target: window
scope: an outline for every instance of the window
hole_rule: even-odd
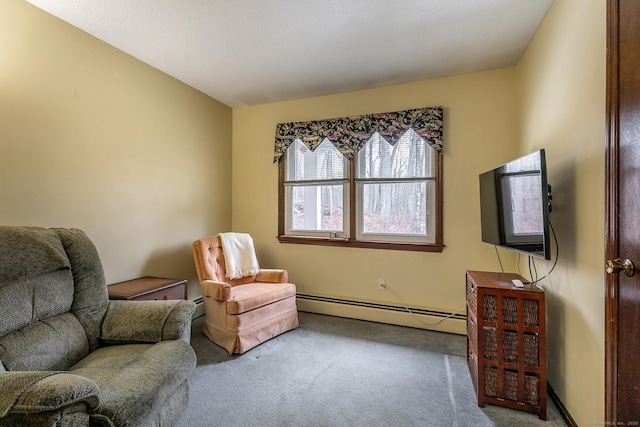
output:
[[[306,122],[278,125],[276,143],[276,159],[279,163],[279,216],[278,233],[280,242],[440,252],[442,248],[442,166],[441,151],[427,140],[434,132],[425,132],[424,126],[416,131],[411,125],[402,130],[397,125],[400,121],[393,122],[393,129],[381,127],[379,120],[408,112],[401,112],[317,122]],[[362,117],[375,117],[374,131],[363,132]],[[278,136],[286,136],[288,140],[278,147]]]
[[[436,153],[410,128],[393,146],[376,133],[356,155],[356,185],[357,239],[366,241],[408,242],[419,243],[435,243],[435,209]]]
[[[349,200],[344,198],[349,194],[348,179],[348,163],[345,158],[326,138],[314,151],[309,150],[300,140],[296,140],[288,149],[285,158],[286,169],[285,174],[285,214],[286,234],[294,235],[319,236],[317,235],[348,237]]]

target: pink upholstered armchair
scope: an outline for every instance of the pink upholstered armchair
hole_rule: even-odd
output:
[[[205,316],[204,334],[215,343],[226,349],[230,354],[243,353],[265,341],[285,332],[298,327],[298,314],[296,304],[296,286],[288,282],[287,270],[261,269],[256,274],[234,279],[227,278],[223,248],[220,235],[197,239],[192,245],[196,268],[203,292]]]

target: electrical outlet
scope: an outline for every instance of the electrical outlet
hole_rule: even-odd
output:
[[[378,279],[378,289],[382,291],[386,290],[386,283],[385,279]]]

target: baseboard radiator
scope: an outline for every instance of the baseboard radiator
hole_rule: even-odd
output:
[[[382,303],[359,300],[339,298],[311,294],[297,293],[297,304],[300,311],[359,319],[436,330],[461,334],[466,334],[466,312],[454,314],[447,312],[436,310]]]
[[[453,314],[443,311],[413,307],[408,308],[404,306],[366,301],[331,297],[318,295],[297,293],[296,297],[299,311],[337,316],[386,323],[436,330],[466,335],[466,313]],[[193,315],[194,319],[204,315],[203,296],[190,299],[197,305]]]
[[[192,316],[192,319],[195,319],[204,315],[204,301],[203,296],[200,296],[193,298],[188,299],[196,304],[196,308]]]

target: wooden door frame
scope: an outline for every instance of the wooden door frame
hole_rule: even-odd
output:
[[[619,258],[618,214],[619,210],[619,92],[619,5],[618,0],[607,0],[607,29],[606,42],[607,46],[606,67],[606,131],[605,200],[606,206],[605,241],[605,260]],[[617,374],[618,334],[618,294],[619,276],[615,274],[606,274],[605,304],[605,420],[608,425],[616,425],[617,418],[618,388]]]

